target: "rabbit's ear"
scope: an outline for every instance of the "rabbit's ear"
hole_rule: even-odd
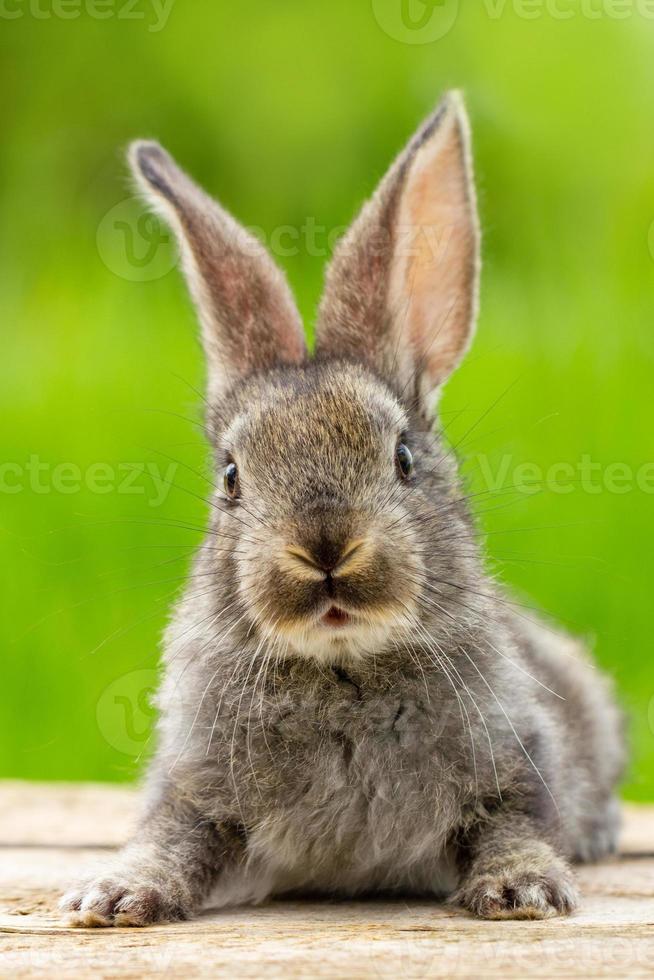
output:
[[[190,179],[158,143],[137,141],[129,148],[129,161],[139,186],[153,206],[172,227],[178,239],[189,288],[198,310],[208,363],[209,392],[219,396],[238,378],[284,364],[299,364],[306,358],[306,348],[301,320],[285,278],[262,245]]]
[[[316,332],[318,355],[350,357],[365,361],[387,378],[398,392],[415,403],[426,416],[433,412],[437,391],[457,365],[471,341],[476,316],[479,263],[479,234],[470,153],[468,120],[459,93],[449,93],[403,151],[338,246],[329,269]]]

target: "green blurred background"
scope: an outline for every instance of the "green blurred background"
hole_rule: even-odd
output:
[[[319,296],[328,235],[347,222],[403,143],[448,86],[464,88],[473,124],[485,254],[481,322],[473,352],[446,392],[443,421],[461,448],[473,490],[508,489],[476,498],[495,570],[529,606],[541,607],[593,642],[599,661],[614,674],[632,721],[634,759],[625,790],[630,798],[654,798],[654,672],[651,641],[654,478],[654,330],[654,23],[637,4],[563,0],[557,6],[508,2],[364,0],[173,3],[166,20],[159,3],[78,0],[7,0],[0,16],[0,82],[4,98],[0,146],[2,366],[0,393],[0,542],[3,574],[0,628],[0,775],[25,778],[126,780],[138,774],[151,720],[144,693],[154,681],[159,636],[205,517],[207,485],[183,464],[209,472],[200,425],[202,365],[191,308],[168,241],[132,202],[121,152],[131,137],[155,136],[244,223],[260,228],[288,273],[310,330]],[[575,480],[561,493],[561,471],[545,486],[538,475],[559,462],[575,467]],[[533,494],[509,489],[524,478],[519,463],[535,464]],[[577,468],[586,458],[591,482]]]

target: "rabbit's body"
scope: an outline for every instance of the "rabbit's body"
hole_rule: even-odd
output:
[[[172,771],[177,785],[213,820],[247,828],[243,851],[217,882],[212,904],[263,898],[293,890],[345,895],[394,890],[406,894],[451,894],[459,877],[455,842],[499,804],[495,768],[503,799],[534,799],[544,837],[550,833],[567,857],[598,858],[614,848],[617,828],[611,790],[620,768],[617,721],[602,683],[588,676],[588,667],[567,660],[578,655],[571,642],[561,639],[559,663],[552,664],[553,642],[544,634],[541,650],[532,657],[511,630],[498,624],[489,633],[483,626],[460,642],[472,653],[516,729],[516,735],[489,690],[456,647],[441,646],[439,656],[453,661],[462,707],[442,671],[434,671],[433,654],[417,642],[412,664],[403,649],[357,668],[322,665],[309,661],[282,662],[270,673],[243,685],[242,646],[230,655],[220,649],[198,662],[189,650],[193,665],[166,705],[168,755],[161,762],[173,767],[210,674],[221,666],[215,692],[206,698],[184,756]],[[520,666],[567,694],[568,700],[558,709],[552,696],[525,677],[516,676]],[[507,652],[514,664],[498,662],[497,648]],[[579,759],[579,744],[590,746],[587,759]],[[553,832],[559,821],[550,792],[559,806],[562,827]],[[488,615],[497,618],[497,606],[489,604]],[[542,668],[545,649],[549,667]]]
[[[166,680],[161,697],[160,754],[154,781],[155,794],[165,772],[212,821],[244,827],[247,835],[211,899],[215,903],[298,890],[350,895],[379,890],[442,895],[452,892],[458,876],[456,843],[503,800],[522,806],[531,799],[544,837],[550,834],[568,857],[599,856],[614,847],[616,830],[612,791],[621,766],[620,722],[602,677],[593,673],[580,646],[514,609],[483,574],[476,555],[447,546],[439,556],[437,537],[432,546],[433,604],[422,613],[421,628],[356,658],[281,658],[279,645],[271,644],[269,669],[265,669],[260,637],[252,636],[246,619],[230,630],[243,612],[238,585],[215,566],[214,541],[234,551],[219,529],[229,529],[231,516],[220,514],[188,591],[168,632]],[[283,389],[283,419],[288,422],[295,390],[343,388],[350,369],[346,363],[300,372],[300,381]],[[425,482],[442,480],[437,464],[449,469],[439,437],[423,432],[417,454],[425,462]],[[447,536],[473,533],[464,505],[455,497],[446,509]],[[346,401],[333,403],[333,420],[352,425],[357,414]],[[274,409],[264,403],[263,412],[269,420]],[[220,610],[232,608],[225,623]],[[455,574],[454,585],[441,584]]]
[[[340,247],[332,265],[317,329],[318,358],[308,359],[286,287],[267,261],[236,237],[235,225],[154,145],[137,146],[134,168],[178,230],[194,295],[200,308],[210,366],[208,430],[224,475],[224,492],[212,495],[212,525],[166,636],[157,754],[151,766],[145,811],[139,831],[109,872],[66,897],[65,904],[83,924],[143,924],[187,915],[209,898],[220,904],[295,892],[347,895],[386,891],[449,897],[488,917],[538,917],[571,910],[577,899],[568,860],[598,857],[615,846],[616,810],[613,796],[623,757],[620,717],[602,679],[592,671],[578,645],[515,610],[486,575],[453,456],[432,424],[434,394],[468,344],[475,306],[477,232],[467,166],[465,118],[451,100],[428,123],[397,162]],[[411,225],[422,212],[427,230],[446,224],[447,249],[404,254],[399,249],[399,216]]]

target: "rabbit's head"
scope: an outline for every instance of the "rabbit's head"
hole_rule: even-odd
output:
[[[301,321],[284,278],[261,245],[188,178],[158,144],[139,142],[132,146],[129,159],[140,186],[177,233],[190,289],[198,308],[208,365],[208,425],[216,456],[216,572],[228,579],[252,626],[279,639],[283,651],[333,659],[379,651],[388,643],[400,644],[408,625],[436,615],[461,616],[453,595],[477,570],[467,516],[457,489],[455,468],[434,427],[435,397],[470,343],[476,311],[479,239],[465,112],[458,95],[448,95],[399,157],[334,252],[317,321],[315,357],[307,353]]]

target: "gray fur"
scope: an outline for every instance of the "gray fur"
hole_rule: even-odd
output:
[[[459,236],[443,277],[459,291],[457,317],[429,324],[423,316],[436,293],[433,282],[413,277],[418,308],[399,316],[394,211],[370,205],[351,233],[357,257],[365,252],[380,214],[390,234],[382,263],[351,263],[341,250],[330,273],[318,331],[318,359],[298,355],[296,319],[279,278],[265,270],[266,287],[241,307],[230,308],[229,297],[242,297],[238,283],[192,285],[200,305],[212,296],[220,300],[202,314],[208,349],[226,360],[210,390],[208,428],[217,458],[210,532],[197,557],[189,585],[166,634],[157,752],[151,765],[140,827],[119,858],[92,880],[73,889],[62,902],[79,925],[139,925],[189,916],[205,902],[227,904],[285,894],[356,895],[381,892],[446,897],[485,918],[539,918],[573,910],[578,898],[569,862],[600,857],[616,846],[615,788],[624,760],[621,718],[605,680],[592,670],[579,643],[516,612],[486,573],[453,455],[429,417],[432,390],[454,366],[469,341],[476,298],[476,220],[470,188],[453,218]],[[437,192],[472,178],[461,135],[466,126],[461,105],[450,98],[429,121],[387,178],[398,209],[416,192],[414,154],[426,144]],[[138,150],[132,154],[141,182],[178,211],[177,229],[189,254],[213,254],[212,264],[196,264],[190,274],[221,277],[222,232],[208,238],[206,221],[187,222],[181,201],[208,202],[167,157],[149,149],[145,169]],[[240,499],[232,501],[220,491],[221,469],[232,459],[239,463]],[[416,461],[413,480],[400,479],[394,453],[399,439],[409,445]],[[351,614],[346,628],[329,627],[320,619],[333,605]],[[245,345],[235,354],[238,308],[248,311]],[[266,334],[262,358],[250,339]]]

